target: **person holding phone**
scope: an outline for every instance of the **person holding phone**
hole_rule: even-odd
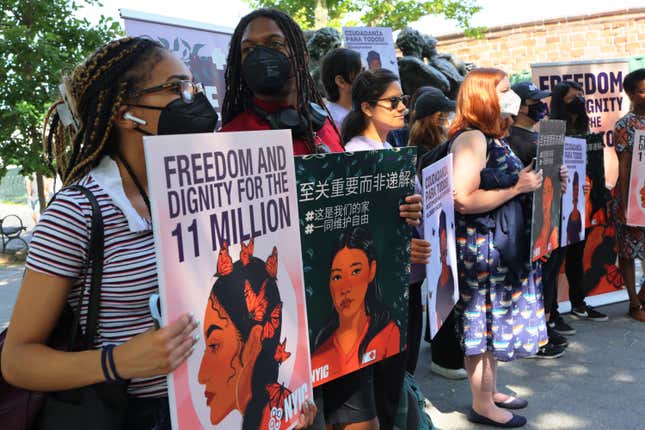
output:
[[[452,146],[454,171],[456,238],[460,299],[455,308],[463,346],[472,395],[472,406],[468,417],[471,422],[505,428],[521,427],[527,423],[526,418],[508,411],[527,407],[528,401],[498,392],[496,381],[496,362],[513,360],[535,354],[547,341],[542,300],[541,270],[540,263],[532,264],[528,255],[516,254],[514,261],[509,262],[510,255],[501,255],[495,244],[496,227],[486,222],[492,212],[500,210],[505,205],[521,206],[524,210],[529,204],[531,193],[542,185],[542,172],[523,165],[504,140],[512,121],[510,117],[519,113],[521,99],[511,88],[507,75],[499,69],[483,68],[471,71],[462,84],[457,99],[457,113],[448,135],[454,139]],[[520,215],[509,221],[521,232],[523,241],[528,243],[530,227]],[[514,181],[493,189],[483,182],[495,173]],[[483,170],[488,170],[486,178],[482,178]],[[510,262],[518,268],[511,271]]]

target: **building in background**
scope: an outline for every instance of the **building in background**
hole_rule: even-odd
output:
[[[530,71],[530,64],[567,61],[624,58],[645,55],[645,40],[642,36],[645,32],[645,8],[634,8],[608,12],[551,19],[493,27],[489,28],[482,39],[467,38],[463,33],[454,33],[437,37],[439,52],[449,52],[465,61],[473,63],[480,67],[491,66],[498,67],[510,74],[515,74]]]

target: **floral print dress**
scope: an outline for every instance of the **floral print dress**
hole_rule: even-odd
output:
[[[466,356],[478,355],[490,351],[498,361],[508,361],[536,354],[539,347],[547,343],[547,337],[542,292],[541,263],[530,264],[527,260],[524,274],[518,278],[512,275],[508,267],[503,264],[498,250],[493,244],[494,230],[483,231],[473,216],[465,216],[456,212],[456,229],[460,299],[456,307],[459,334],[462,340]],[[507,143],[495,144],[488,146],[488,158],[486,168],[497,170],[500,175],[517,175],[523,166],[521,160],[514,155]],[[529,195],[519,197],[528,205]],[[527,223],[526,236],[530,235],[530,223]]]

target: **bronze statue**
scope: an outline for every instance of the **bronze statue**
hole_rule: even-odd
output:
[[[325,94],[324,88],[321,81],[320,70],[323,57],[332,50],[342,46],[341,34],[335,28],[326,27],[315,31],[310,35],[307,41],[307,46],[310,58],[309,65],[309,70],[321,94]]]
[[[426,64],[423,57],[425,42],[420,33],[416,30],[406,27],[399,34],[395,43],[404,56],[398,59],[398,64],[403,92],[407,94],[413,94],[420,86],[430,85],[448,94],[451,88],[448,79],[437,69],[432,65]]]
[[[423,36],[425,42],[424,46],[423,55],[429,63],[441,72],[449,80],[451,88],[450,92],[448,96],[454,99],[463,80],[465,75],[461,74],[455,65],[449,60],[450,55],[438,54],[436,48],[437,40],[433,36],[427,35]]]
[[[399,68],[403,89],[406,94],[411,94],[421,86],[428,85],[438,88],[451,98],[455,98],[459,88],[468,70],[466,64],[449,54],[438,54],[436,48],[436,38],[424,35],[416,30],[407,27],[398,34],[396,44],[404,56],[399,59]]]

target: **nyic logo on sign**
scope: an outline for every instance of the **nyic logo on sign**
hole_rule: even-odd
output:
[[[365,364],[375,360],[376,358],[376,350],[372,350],[365,353],[362,358],[362,364]]]
[[[324,365],[324,366],[314,369],[312,373],[313,373],[312,378],[314,382],[315,383],[319,381],[323,380],[329,377],[329,365]]]

